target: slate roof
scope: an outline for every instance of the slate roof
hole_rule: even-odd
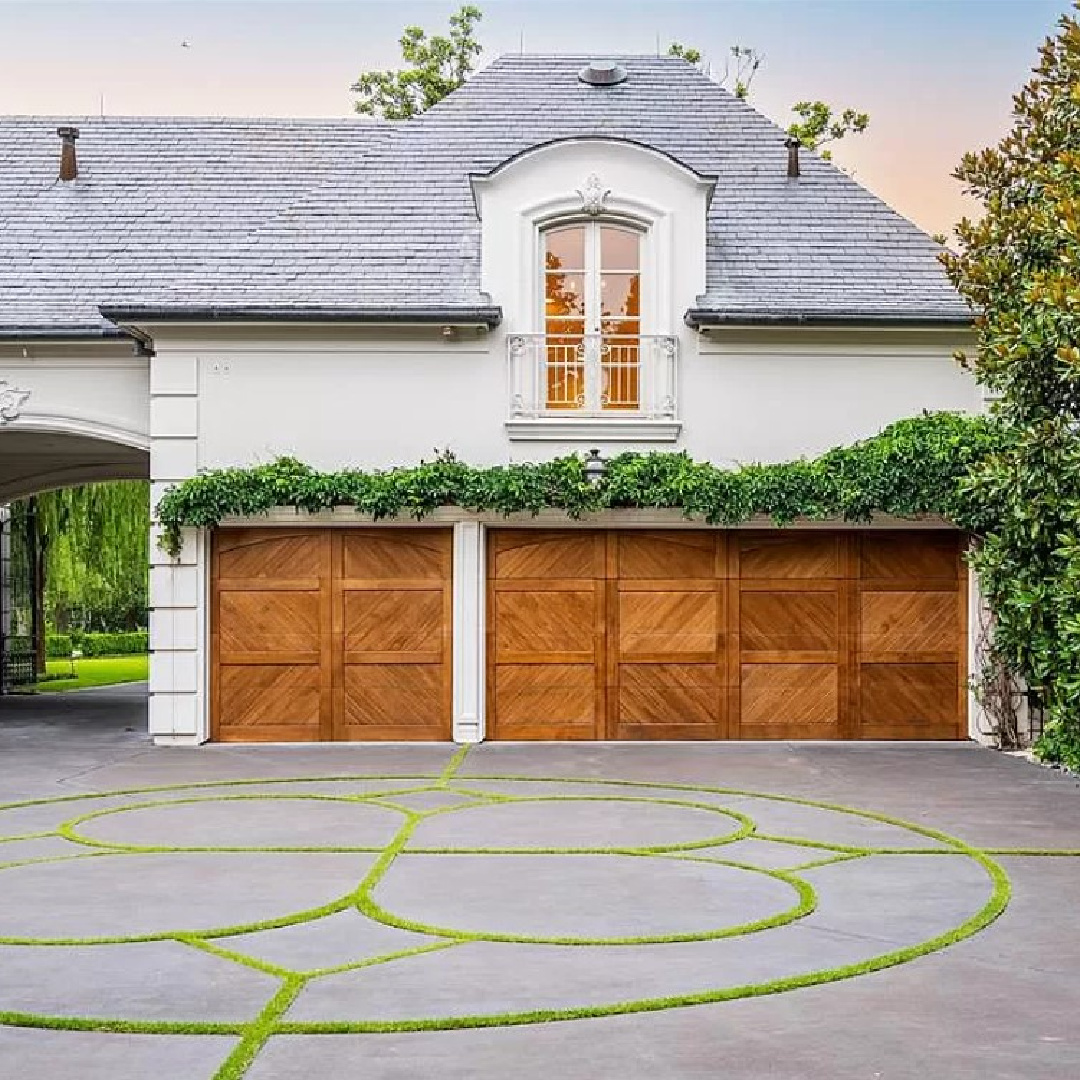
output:
[[[480,231],[468,179],[533,146],[569,137],[595,136],[626,139],[654,147],[717,182],[708,217],[707,288],[690,317],[701,320],[836,319],[958,321],[970,315],[937,263],[935,242],[835,167],[803,151],[801,179],[786,179],[785,132],[679,58],[618,57],[630,74],[623,84],[598,89],[576,79],[587,57],[512,55],[498,59],[437,106],[412,121],[137,118],[0,118],[0,329],[106,328],[99,310],[203,310],[223,316],[236,312],[448,318],[459,311],[493,323],[499,314],[479,288]],[[69,184],[55,180],[59,156],[58,123],[77,123],[80,177]]]

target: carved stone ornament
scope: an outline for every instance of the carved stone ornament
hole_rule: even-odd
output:
[[[578,189],[577,194],[582,198],[582,211],[591,216],[597,216],[605,210],[605,201],[611,191],[605,187],[596,173],[589,175],[582,189]]]
[[[30,395],[30,391],[19,390],[5,380],[0,379],[0,424],[17,420],[22,406]]]

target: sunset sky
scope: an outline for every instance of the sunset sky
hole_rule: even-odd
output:
[[[695,45],[719,69],[731,44],[751,45],[766,56],[751,93],[753,105],[786,125],[793,101],[814,97],[870,113],[870,131],[836,150],[836,161],[928,232],[947,231],[971,207],[949,175],[963,152],[996,142],[1008,127],[1012,94],[1024,83],[1040,43],[1068,7],[1067,0],[783,0],[612,2],[608,0],[474,0],[486,13],[479,29],[487,60],[503,52],[654,53],[674,39]],[[58,115],[134,114],[342,116],[351,114],[350,85],[362,70],[397,66],[400,29],[409,22],[440,31],[457,3],[411,0],[234,2],[230,0],[0,1],[0,113]]]

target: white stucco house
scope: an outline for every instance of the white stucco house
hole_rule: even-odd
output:
[[[153,495],[203,469],[294,456],[321,469],[413,464],[444,447],[474,465],[539,460],[571,452],[670,449],[719,464],[790,459],[856,440],[925,409],[979,410],[979,391],[951,355],[970,341],[970,314],[945,278],[932,240],[833,165],[787,146],[784,132],[680,59],[633,56],[591,66],[585,57],[511,55],[497,60],[432,110],[411,121],[142,118],[0,119],[0,502],[68,482],[149,476]],[[968,586],[960,534],[933,520],[711,530],[666,512],[614,511],[576,522],[554,512],[513,520],[447,509],[424,521],[369,522],[348,511],[228,521],[212,532],[189,530],[177,560],[152,547],[150,729],[158,742],[528,738],[967,738]]]

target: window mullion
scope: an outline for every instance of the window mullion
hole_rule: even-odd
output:
[[[602,385],[601,362],[602,339],[600,334],[601,328],[601,293],[602,273],[600,243],[600,229],[598,223],[590,222],[587,229],[586,260],[586,326],[587,336],[585,340],[586,364],[586,409],[594,414],[601,411],[601,393]]]

